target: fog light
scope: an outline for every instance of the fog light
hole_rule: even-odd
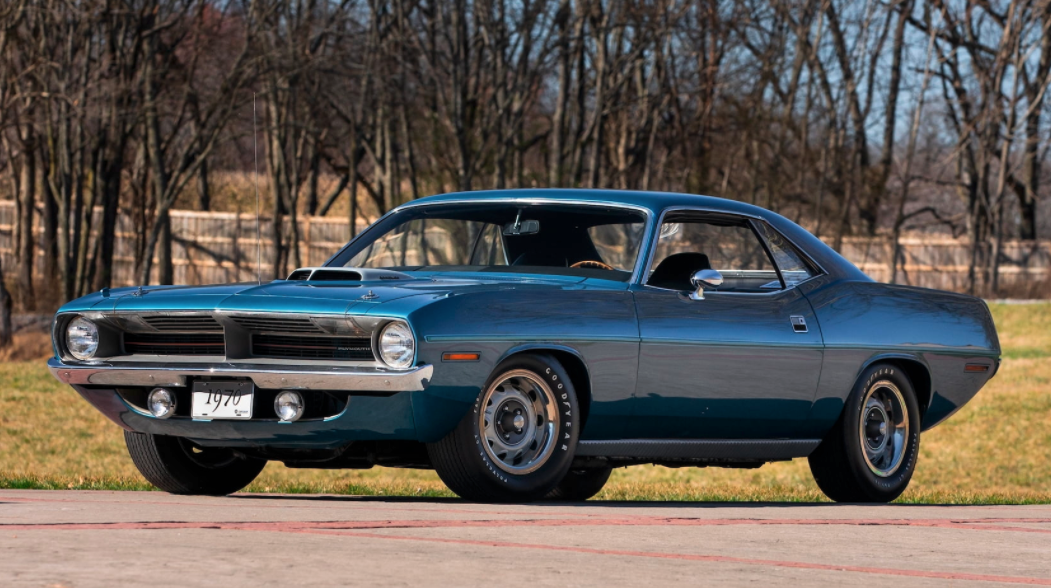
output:
[[[170,417],[175,413],[176,407],[176,398],[173,392],[164,388],[155,388],[148,394],[148,407],[152,415],[157,418],[166,419]]]
[[[274,406],[276,415],[283,422],[292,422],[297,420],[304,414],[305,404],[302,395],[297,392],[291,391],[282,391],[276,396]]]

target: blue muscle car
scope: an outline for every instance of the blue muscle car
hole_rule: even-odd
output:
[[[433,469],[457,495],[476,501],[582,500],[597,494],[615,467],[634,465],[757,467],[766,462],[806,457],[821,489],[836,501],[887,502],[903,493],[916,467],[920,434],[950,416],[978,392],[999,368],[1000,344],[987,305],[971,296],[874,282],[818,239],[780,215],[740,202],[682,194],[565,190],[515,190],[441,195],[414,201],[386,214],[320,267],[297,269],[282,281],[230,285],[107,289],[62,306],[54,320],[51,371],[122,428],[133,460],[147,480],[167,492],[220,495],[240,490],[255,478],[269,459],[307,468],[369,468],[375,465]]]

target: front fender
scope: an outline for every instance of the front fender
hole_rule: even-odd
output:
[[[591,403],[585,436],[598,439],[620,438],[631,415],[638,359],[638,332],[632,295],[625,290],[557,290],[504,286],[503,288],[434,300],[410,313],[407,318],[420,337],[417,361],[435,365],[434,376],[427,390],[414,395],[414,411],[421,441],[435,441],[451,431],[470,409],[489,376],[500,362],[516,353],[535,350],[563,353],[580,361],[588,375]],[[471,362],[446,362],[441,357],[448,352],[479,353],[479,360]]]

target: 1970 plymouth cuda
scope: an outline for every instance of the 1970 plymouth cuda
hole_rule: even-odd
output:
[[[836,501],[886,502],[903,493],[916,467],[920,434],[952,415],[998,371],[1000,350],[993,322],[984,301],[960,294],[876,283],[815,237],[782,216],[741,202],[683,194],[562,190],[515,190],[441,195],[414,201],[384,215],[320,267],[297,269],[283,280],[229,286],[109,288],[68,303],[55,316],[50,371],[125,430],[126,445],[142,476],[164,491],[192,494],[227,494],[250,484],[269,459],[304,468],[431,467],[457,495],[476,501],[583,500],[599,492],[614,467],[634,465],[757,467],[766,462],[806,457],[820,489]]]

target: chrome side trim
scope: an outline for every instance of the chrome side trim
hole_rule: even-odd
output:
[[[55,358],[48,360],[48,368],[56,379],[67,384],[110,386],[187,386],[190,377],[226,377],[249,378],[260,388],[273,389],[384,392],[422,391],[429,385],[433,372],[433,365],[424,365],[405,371],[396,371],[374,368],[333,368],[274,366],[228,363],[175,365],[167,363],[104,363],[85,365],[67,363]]]

